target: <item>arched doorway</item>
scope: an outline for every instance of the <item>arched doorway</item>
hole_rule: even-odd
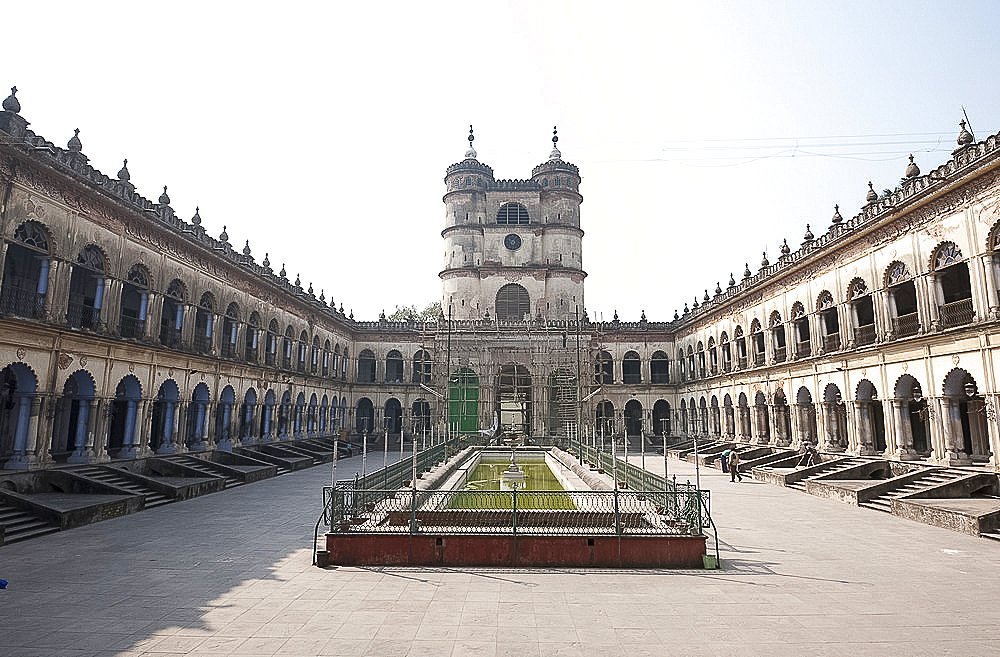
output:
[[[846,404],[843,399],[841,391],[836,384],[830,383],[824,388],[823,405],[824,422],[827,442],[826,449],[832,452],[843,452],[848,448],[847,415]]]
[[[990,455],[986,414],[984,400],[978,389],[975,379],[963,368],[954,368],[945,378],[942,403],[942,420],[946,442],[946,456],[949,462],[956,464],[966,464],[977,461],[987,461]]]
[[[215,416],[214,439],[217,449],[224,451],[231,451],[232,447],[231,432],[230,428],[235,400],[235,392],[232,386],[227,385],[221,392],[217,406]]]
[[[904,374],[897,379],[894,389],[894,397],[891,401],[893,412],[896,418],[896,445],[900,460],[909,460],[929,456],[929,416],[928,405],[918,381],[911,374]]]
[[[403,415],[401,403],[397,398],[391,398],[384,404],[384,412],[385,430],[391,435],[402,434],[403,430]]]
[[[877,392],[872,382],[863,378],[858,384],[856,391],[855,404],[855,414],[858,431],[859,453],[863,455],[882,454],[886,449],[884,414],[881,401],[877,399]]]
[[[724,413],[724,432],[727,437],[734,438],[736,434],[735,423],[735,413],[731,396],[728,393],[724,395],[723,403]]]
[[[652,414],[653,432],[658,436],[671,435],[670,406],[666,400],[660,399],[653,404]]]
[[[795,411],[797,435],[796,439],[798,443],[808,442],[816,446],[819,445],[817,433],[816,413],[811,394],[805,386],[801,386],[796,393],[796,406]]]
[[[615,425],[614,418],[614,407],[611,401],[607,400],[603,400],[597,404],[595,416],[597,436],[602,438],[609,437],[613,435]]]
[[[625,429],[628,436],[641,436],[643,429],[643,408],[641,403],[636,399],[631,399],[625,404],[624,411]]]
[[[778,388],[774,395],[773,402],[774,443],[779,446],[788,446],[791,442],[791,435],[790,412],[786,397],[782,388]]]
[[[741,392],[738,398],[739,424],[738,432],[741,440],[749,442],[752,437],[751,418],[747,395]]]
[[[279,440],[287,440],[289,435],[291,412],[291,395],[289,391],[285,391],[282,395],[280,404],[278,408],[278,421],[277,432]]]
[[[136,377],[130,374],[122,379],[117,385],[115,396],[111,407],[110,426],[106,446],[107,454],[117,458],[135,458],[137,454],[137,448],[139,437],[139,425],[138,407],[142,394],[141,385]]]
[[[364,397],[358,400],[355,413],[356,423],[355,430],[359,436],[366,436],[374,429],[374,406],[372,401],[368,397]]]
[[[771,438],[770,421],[770,414],[769,414],[765,396],[763,392],[757,392],[755,397],[754,414],[756,422],[757,444],[768,444]]]
[[[91,413],[96,412],[95,385],[91,375],[84,370],[77,370],[65,382],[62,395],[56,403],[56,413],[53,424],[50,451],[52,459],[57,462],[88,463],[92,452],[87,444],[88,425],[91,420]]]
[[[500,433],[511,433],[525,435],[531,435],[532,418],[532,377],[525,365],[515,364],[508,364],[501,367],[498,377],[496,391],[497,409],[500,415]]]
[[[203,382],[198,384],[192,394],[192,400],[188,409],[186,446],[193,451],[203,451],[207,448],[206,427],[210,394],[207,385]]]
[[[293,438],[300,438],[304,437],[305,421],[305,408],[306,406],[304,393],[297,394],[295,406],[293,413]]]
[[[175,415],[179,399],[179,390],[177,384],[173,380],[167,379],[160,386],[152,406],[152,417],[150,439],[150,448],[159,454],[174,454]]]
[[[479,378],[471,368],[462,368],[451,375],[449,383],[449,395],[448,414],[451,431],[478,431]]]
[[[33,401],[37,404],[37,377],[24,363],[13,363],[0,370],[0,456],[9,457],[4,466],[5,469],[21,470],[26,469],[34,462],[35,454],[28,451],[29,433]]]
[[[252,443],[254,434],[254,419],[255,409],[257,402],[257,392],[252,388],[248,388],[245,393],[240,412],[240,422],[239,435],[241,443]]]
[[[269,390],[265,393],[264,404],[261,415],[260,428],[260,437],[262,441],[268,441],[273,439],[274,409],[276,398],[273,390]]]
[[[562,432],[566,437],[570,437],[576,424],[577,403],[577,385],[576,378],[567,370],[560,369],[550,374],[548,390],[549,399],[548,410],[548,430],[551,435],[556,435]]]

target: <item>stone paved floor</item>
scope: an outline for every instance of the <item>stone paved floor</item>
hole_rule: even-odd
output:
[[[330,466],[322,466],[216,494],[0,548],[0,577],[10,582],[0,593],[0,653],[8,657],[224,655],[476,656],[623,655],[746,655],[986,655],[1000,650],[1000,544],[748,480],[735,485],[717,470],[702,470],[701,484],[713,490],[713,513],[720,530],[723,569],[716,571],[659,571],[348,568],[321,570],[310,565],[312,532],[318,513],[319,488],[330,479]],[[670,472],[694,480],[692,465],[670,460]],[[341,477],[352,476],[361,459],[340,461]],[[662,459],[647,458],[647,468],[662,473]]]

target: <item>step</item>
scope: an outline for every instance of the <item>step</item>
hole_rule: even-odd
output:
[[[172,502],[172,499],[152,489],[137,483],[111,470],[95,467],[88,467],[72,470],[74,472],[144,497],[144,508],[151,508]]]
[[[1000,529],[994,529],[992,530],[984,530],[980,532],[980,537],[998,541],[1000,541]]]
[[[891,513],[891,503],[883,499],[875,498],[867,502],[863,502],[858,505],[862,507],[884,512]]]
[[[29,513],[8,505],[0,504],[0,523],[4,528],[4,543],[11,543],[59,531],[59,527],[40,519]]]

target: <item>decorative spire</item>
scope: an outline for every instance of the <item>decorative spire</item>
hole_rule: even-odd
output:
[[[967,129],[965,120],[961,120],[960,123],[961,130],[957,138],[957,142],[959,146],[964,146],[974,142],[974,135]]]
[[[127,168],[127,159],[124,159],[123,166],[117,174],[117,178],[121,181],[126,182],[130,182],[130,174]]]
[[[695,309],[699,308],[699,304],[697,296],[695,296],[694,299],[692,306],[692,310]]]
[[[343,315],[344,311],[344,308],[342,302],[341,303],[338,312]]]
[[[68,150],[72,152],[78,153],[82,151],[82,143],[78,136],[80,131],[79,127],[74,130],[74,136],[70,138],[67,144]]]
[[[618,322],[619,320],[619,318],[616,309],[614,311],[613,320],[611,321]]]
[[[295,287],[301,287],[301,283],[300,278],[298,273],[297,275],[294,283]]]
[[[379,317],[379,321],[386,321],[386,316],[383,309],[380,313]]]
[[[914,161],[914,157],[911,153],[909,156],[909,164],[905,170],[905,174],[907,178],[914,178],[920,175],[920,170]]]
[[[690,310],[687,303],[684,304],[683,313],[685,316],[689,314],[690,312]]]
[[[644,309],[641,312],[640,322],[647,322],[647,318]]]
[[[324,291],[322,288],[319,297],[319,301],[325,303],[325,298]]]
[[[196,211],[194,215],[191,220],[191,224],[198,226],[202,223],[202,219],[200,216],[200,208],[196,205]]]
[[[707,289],[706,288],[704,292],[703,303],[706,302],[710,301],[710,299],[709,294]]]
[[[285,267],[285,263],[282,263],[282,267],[278,275],[282,278],[286,278],[288,276],[287,275]]]
[[[790,254],[791,250],[787,243],[787,239],[783,237],[783,243],[780,250],[783,257],[787,257]]]
[[[553,131],[553,135],[551,139],[553,144],[553,147],[549,157],[550,160],[561,160],[561,153],[557,146],[558,139],[557,128],[558,127],[554,126]]]
[[[470,124],[469,134],[467,138],[469,143],[469,147],[465,154],[465,159],[477,159],[477,153],[473,146],[473,142],[475,138],[473,131],[473,126]]]
[[[354,320],[353,309],[350,310],[349,319],[353,321]],[[342,312],[342,308],[341,306],[341,310]]]
[[[728,282],[728,287],[733,288],[731,287],[735,287],[736,283],[736,282],[732,273],[731,272],[730,278]]]
[[[715,295],[717,296],[722,294],[722,290],[721,286],[719,282],[717,282],[717,285],[715,289]]]
[[[314,295],[314,291],[311,281],[308,286],[307,293],[310,295]]]
[[[226,228],[225,224],[219,238],[222,243],[228,243],[229,236],[228,235]]]
[[[752,274],[750,270],[749,271],[748,263],[745,263],[745,270],[743,276],[743,280],[751,278]]]
[[[803,239],[803,243],[809,243],[815,240],[814,234],[810,231],[810,224],[807,223],[807,229],[804,235]]]
[[[243,252],[243,255],[249,258],[251,254],[251,249],[250,249],[248,240],[246,240],[246,242],[242,252]]]
[[[770,263],[769,262],[766,255],[766,249],[763,253],[763,255],[761,263],[761,267],[762,269],[768,267]]]
[[[21,106],[16,96],[17,88],[15,86],[11,88],[11,94],[3,101],[2,106],[3,110],[17,114],[21,111]]]
[[[675,311],[673,318],[675,322],[676,321],[680,319],[679,313],[678,312],[676,308]]]
[[[265,257],[262,263],[262,267],[269,269],[271,264],[269,260],[269,253],[265,252]]]
[[[167,187],[165,184],[163,188],[163,193],[159,197],[157,202],[161,205],[169,205],[170,199],[167,193]]]
[[[833,225],[838,225],[843,222],[843,218],[839,212],[839,205],[835,205],[835,214],[833,215],[831,220]],[[869,203],[877,199],[877,195],[871,187],[872,183],[869,182],[870,191],[866,199]]]

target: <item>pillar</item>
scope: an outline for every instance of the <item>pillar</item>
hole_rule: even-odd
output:
[[[901,460],[916,460],[920,457],[913,448],[913,443],[912,428],[908,400],[891,399],[890,402],[893,414],[895,418],[895,437],[897,457]]]

